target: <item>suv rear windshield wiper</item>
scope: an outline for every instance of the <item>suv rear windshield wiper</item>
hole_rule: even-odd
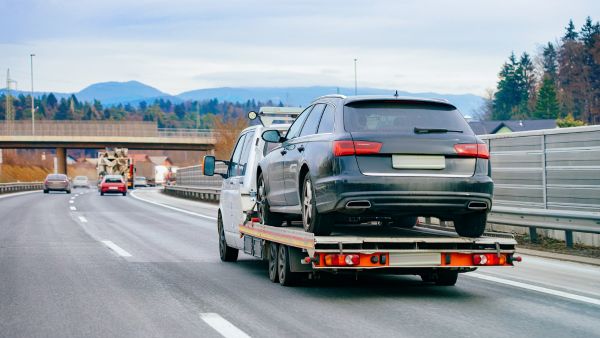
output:
[[[438,133],[447,133],[451,132],[456,133],[463,133],[463,131],[461,130],[455,130],[439,128],[421,128],[415,127],[414,129],[414,133],[419,134]]]

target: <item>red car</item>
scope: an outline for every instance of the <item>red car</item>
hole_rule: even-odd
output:
[[[120,175],[108,175],[103,178],[100,184],[99,189],[101,195],[104,195],[106,193],[117,193],[126,196],[127,192],[127,187],[124,178]]]

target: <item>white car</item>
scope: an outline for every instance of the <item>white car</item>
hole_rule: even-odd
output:
[[[89,188],[90,185],[88,177],[84,176],[76,176],[73,180],[72,184],[73,188],[83,187],[85,188]]]
[[[133,186],[136,187],[148,187],[148,183],[146,177],[140,176],[136,176],[134,179]]]
[[[258,117],[262,125],[251,126],[243,130],[238,139],[229,160],[217,160],[212,156],[205,156],[203,167],[204,175],[211,176],[217,174],[223,177],[218,213],[218,225],[220,253],[222,261],[231,261],[237,259],[238,250],[243,248],[244,242],[240,235],[238,226],[244,222],[246,217],[245,211],[252,210],[256,200],[256,174],[258,163],[268,152],[278,145],[271,143],[267,143],[261,137],[263,132],[270,130],[286,131],[302,110],[301,108],[283,107],[262,107],[259,113],[249,112],[249,118],[253,120]],[[227,164],[227,173],[218,173],[214,172],[216,160]]]

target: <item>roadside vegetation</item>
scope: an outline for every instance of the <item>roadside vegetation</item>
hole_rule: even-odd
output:
[[[546,119],[558,119],[557,124],[560,128],[590,124],[600,124],[600,24],[589,17],[578,31],[572,20],[566,26],[564,36],[555,42],[548,42],[541,47],[534,57],[524,51],[519,57],[513,52],[502,66],[498,75],[499,79],[495,90],[488,90],[484,103],[477,118],[493,120]]]

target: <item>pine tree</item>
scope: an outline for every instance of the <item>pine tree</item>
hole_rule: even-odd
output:
[[[547,45],[543,50],[542,56],[543,56],[542,60],[542,64],[545,76],[549,77],[556,85],[557,80],[558,62],[558,55],[556,50],[554,46],[550,41]]]
[[[572,18],[569,22],[568,26],[566,27],[566,31],[564,37],[563,36],[563,41],[573,41],[577,39],[579,34],[576,32],[574,24]]]
[[[534,118],[547,119],[555,119],[559,117],[559,105],[556,94],[556,90],[554,82],[550,77],[545,77],[540,88],[537,98],[536,108],[534,114]]]
[[[526,118],[529,114],[529,110],[527,106],[528,100],[530,96],[529,92],[534,88],[533,66],[528,56],[525,52],[521,58],[522,63],[518,60],[513,52],[508,61],[503,66],[499,74],[499,81],[497,86],[497,90],[494,96],[492,118],[496,120],[505,120],[521,118]]]

